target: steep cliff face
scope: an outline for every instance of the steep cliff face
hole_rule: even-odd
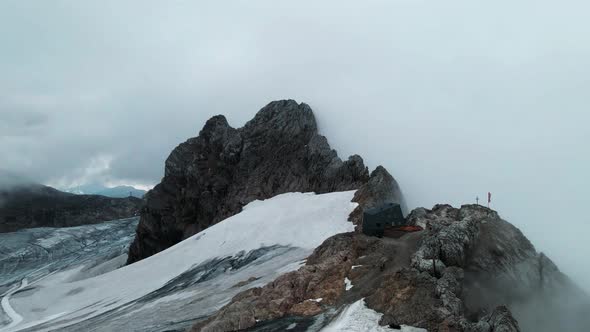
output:
[[[128,263],[132,263],[161,251],[202,230],[240,211],[245,204],[257,199],[263,199],[287,192],[312,192],[321,193],[357,189],[369,180],[369,175],[361,157],[354,155],[343,162],[330,147],[325,137],[319,135],[314,115],[310,107],[303,103],[299,104],[292,100],[273,101],[260,110],[253,119],[238,129],[230,127],[224,116],[219,115],[208,120],[198,137],[190,139],[176,147],[166,161],[164,179],[147,194],[147,204],[142,213],[135,240],[130,249]],[[393,194],[401,200],[401,192]]]
[[[0,189],[0,233],[11,232],[26,228],[43,227],[64,227],[91,224],[112,220],[132,217],[138,215],[142,205],[142,200],[134,197],[122,198],[112,198],[95,195],[76,195],[59,191],[53,188],[37,184],[15,185],[9,188]]]
[[[362,223],[362,214],[364,209],[368,209],[390,203],[397,203],[401,205],[403,214],[407,215],[407,206],[401,190],[397,182],[389,172],[382,166],[378,166],[370,175],[369,180],[356,191],[353,202],[359,203],[357,207],[350,215],[349,219],[352,223],[360,227]],[[357,232],[361,229],[357,227]]]

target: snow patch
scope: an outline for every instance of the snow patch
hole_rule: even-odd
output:
[[[386,326],[380,326],[378,323],[383,314],[381,314],[371,309],[367,308],[364,299],[361,299],[345,308],[330,324],[321,330],[323,332],[389,332],[394,331]],[[401,325],[401,332],[427,332],[427,330],[404,325]]]
[[[285,265],[285,266],[277,270],[280,274],[284,274],[290,272],[298,270],[301,267],[305,265],[306,259],[300,261]]]
[[[344,281],[345,285],[345,290],[348,291],[352,288],[353,288],[353,286],[351,280],[346,277]]]

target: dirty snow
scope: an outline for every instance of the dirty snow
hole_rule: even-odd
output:
[[[347,291],[353,288],[353,286],[351,280],[346,277],[344,281],[345,285],[345,290]]]

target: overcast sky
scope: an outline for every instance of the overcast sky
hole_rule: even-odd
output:
[[[453,1],[399,0],[350,2],[332,1],[202,1],[36,1],[4,0],[0,4],[0,167],[50,185],[61,187],[86,183],[153,185],[163,176],[163,163],[173,146],[196,134],[211,115],[224,113],[233,126],[240,127],[270,100],[289,98],[308,103],[314,110],[322,131],[343,157],[358,152],[371,168],[383,163],[400,182],[411,207],[447,202],[456,205],[474,202],[477,195],[484,200],[487,192],[493,192],[493,205],[503,217],[521,228],[537,247],[554,259],[563,270],[590,289],[588,191],[590,187],[590,109],[590,4],[586,1]]]

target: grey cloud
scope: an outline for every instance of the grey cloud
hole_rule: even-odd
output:
[[[36,130],[40,128],[48,122],[48,115],[46,114],[30,110],[26,106],[18,105],[0,105],[0,109],[4,109],[1,116],[2,121],[0,123],[0,136],[21,136],[30,134],[34,134]]]
[[[407,195],[409,206],[430,206],[441,201],[459,205],[493,192],[493,206],[580,283],[589,285],[590,265],[584,264],[590,221],[585,209],[590,180],[589,129],[590,53],[588,13],[590,4],[579,0],[553,1],[406,1],[300,1],[184,2],[126,1],[74,2],[70,1],[28,2],[9,0],[0,2],[0,127],[1,166],[53,185],[87,181],[155,184],[163,174],[163,161],[174,146],[197,133],[210,115],[225,114],[233,126],[240,126],[270,100],[290,97],[313,106],[321,129],[341,155],[361,154],[372,167],[382,163],[397,177]],[[27,122],[27,116],[39,117],[37,121]]]

